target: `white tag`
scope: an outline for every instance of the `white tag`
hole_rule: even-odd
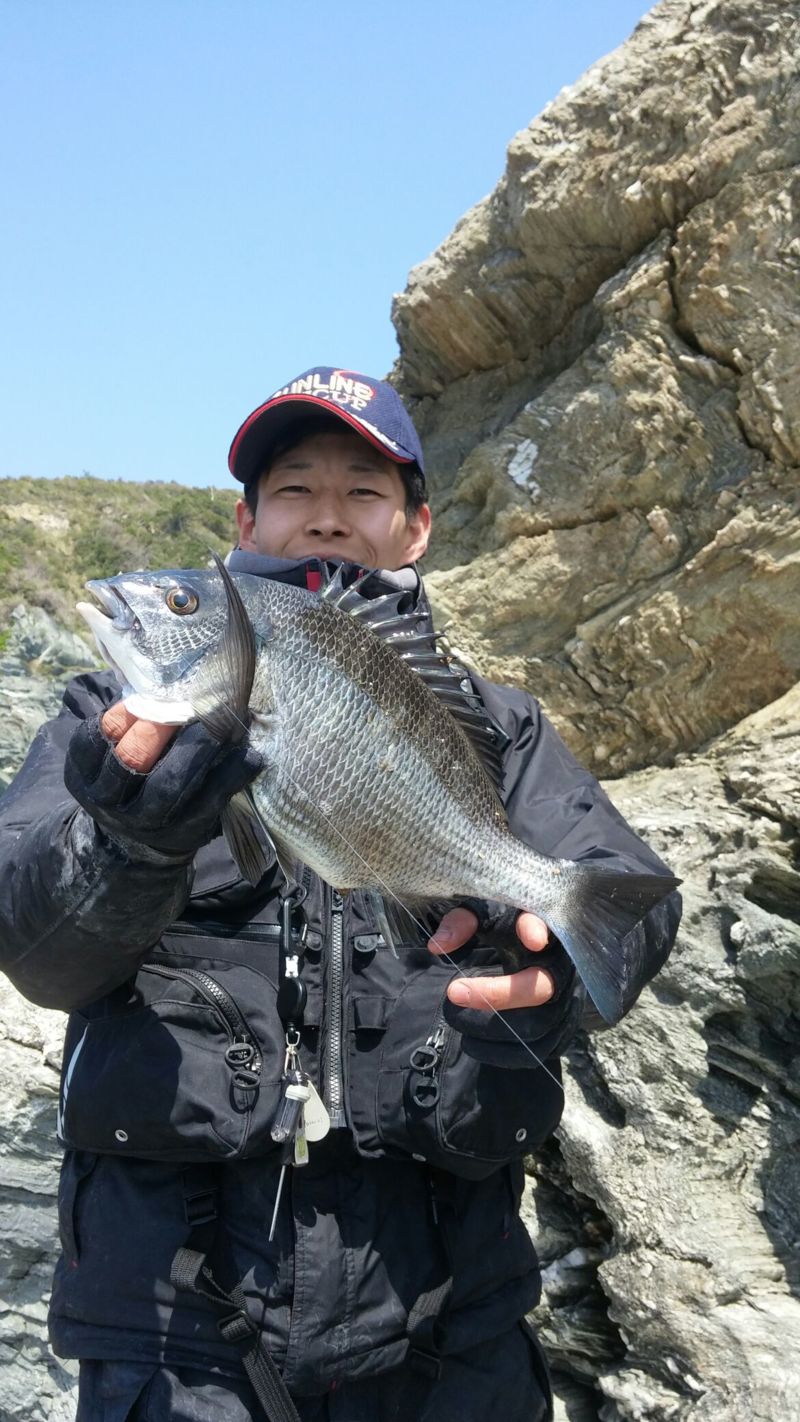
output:
[[[309,1081],[310,1092],[304,1108],[304,1131],[308,1141],[313,1142],[320,1140],[326,1136],[330,1129],[330,1116],[314,1085]]]
[[[302,1120],[295,1136],[294,1147],[294,1166],[300,1167],[308,1164],[309,1160],[308,1144]]]

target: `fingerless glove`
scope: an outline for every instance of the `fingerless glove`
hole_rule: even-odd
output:
[[[152,769],[143,774],[130,768],[117,756],[114,745],[102,732],[99,715],[81,723],[72,736],[66,757],[64,777],[68,791],[104,832],[134,858],[144,858],[159,862],[187,862],[217,833],[220,814],[233,795],[250,783],[263,767],[261,757],[245,743],[236,746],[220,743],[197,721],[181,729]]]

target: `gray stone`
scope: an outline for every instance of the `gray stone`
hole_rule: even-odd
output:
[[[707,1418],[717,1422],[792,1422],[800,1417],[797,1387],[800,1372],[800,915],[798,911],[798,772],[800,768],[800,685],[678,768],[646,770],[608,786],[621,809],[682,877],[686,911],[678,943],[664,970],[617,1029],[581,1040],[569,1055],[565,1110],[557,1149],[532,1169],[528,1210],[545,1265],[541,1327],[554,1364],[585,1385],[593,1374],[599,1418]]]
[[[79,636],[59,626],[44,609],[20,604],[12,611],[9,635],[0,656],[0,791],[7,786],[26,753],[36,731],[43,720],[58,712],[64,682],[71,676],[97,666],[97,653]]]

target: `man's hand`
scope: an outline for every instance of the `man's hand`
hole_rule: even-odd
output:
[[[67,789],[107,835],[133,857],[157,862],[187,863],[218,832],[221,813],[234,794],[250,783],[263,767],[261,757],[246,742],[233,745],[218,742],[198,720],[183,727],[165,726],[132,716],[120,702],[102,715],[80,723],[74,732],[67,751],[64,776]]]
[[[540,1006],[550,1001],[556,991],[553,976],[545,969],[533,966],[508,975],[465,979],[460,977],[448,985],[447,996],[455,1005],[486,1011]],[[457,907],[446,914],[427,945],[432,953],[450,953],[460,948],[475,934],[479,926],[476,914],[464,907]],[[521,944],[532,953],[540,952],[548,946],[548,927],[542,920],[532,913],[522,912],[516,920],[516,934]]]
[[[173,725],[165,725],[139,718],[130,713],[122,702],[118,702],[103,715],[100,723],[103,733],[114,745],[117,757],[134,771],[145,773],[151,770],[179,728]]]

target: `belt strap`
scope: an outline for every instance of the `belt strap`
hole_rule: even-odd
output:
[[[186,1244],[177,1250],[170,1271],[171,1283],[176,1290],[199,1294],[227,1312],[217,1323],[223,1340],[236,1347],[260,1405],[268,1422],[300,1422],[299,1414],[277,1367],[264,1342],[262,1332],[247,1313],[247,1299],[239,1283],[227,1292],[217,1283],[206,1260],[218,1228],[217,1198],[219,1193],[214,1167],[199,1166],[185,1170],[183,1180],[185,1212],[190,1229]]]

